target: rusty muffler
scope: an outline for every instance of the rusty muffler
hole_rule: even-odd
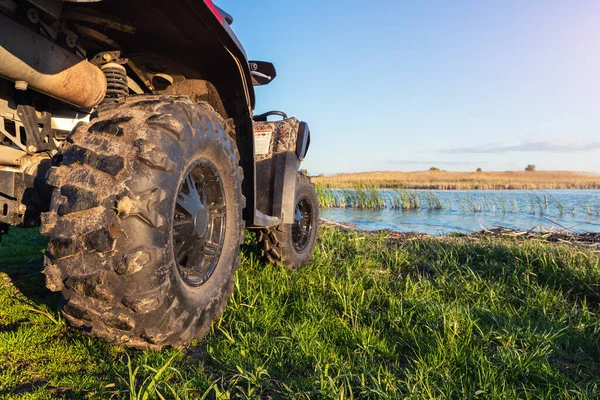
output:
[[[20,25],[9,18],[0,14],[0,75],[10,80],[26,82],[29,87],[57,99],[83,109],[89,109],[99,104],[105,96],[107,85],[105,76],[101,70],[84,59],[66,50],[47,39]]]

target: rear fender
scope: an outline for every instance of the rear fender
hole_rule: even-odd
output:
[[[308,145],[310,132],[306,123],[298,121],[295,117],[280,121],[268,122],[254,122],[254,140],[256,163],[256,180],[257,194],[256,199],[257,211],[264,214],[278,218],[281,223],[290,224],[294,222],[295,199],[295,193],[298,170],[302,159],[306,152]]]

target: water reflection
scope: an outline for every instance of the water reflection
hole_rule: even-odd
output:
[[[547,190],[543,191],[416,191],[419,195],[424,197],[433,195],[440,199],[442,209],[421,208],[416,210],[400,210],[386,209],[373,211],[342,208],[323,209],[321,213],[322,217],[343,223],[349,223],[360,229],[368,230],[389,229],[402,232],[414,231],[436,235],[441,235],[453,232],[470,232],[502,226],[522,230],[541,228],[548,229],[568,229],[579,232],[600,232],[600,190]],[[381,195],[387,199],[394,192],[383,190]]]

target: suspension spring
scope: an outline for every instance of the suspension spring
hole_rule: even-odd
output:
[[[102,65],[101,69],[106,76],[107,84],[107,90],[105,99],[116,99],[128,96],[129,92],[128,86],[126,69],[122,65],[112,62]]]

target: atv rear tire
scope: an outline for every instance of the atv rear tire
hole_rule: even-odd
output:
[[[314,185],[306,175],[298,174],[295,197],[295,222],[291,224],[283,224],[275,228],[262,229],[258,231],[258,244],[262,257],[265,261],[274,265],[281,263],[287,268],[295,270],[304,267],[312,257],[316,243],[319,219],[318,198]]]
[[[62,292],[65,300],[62,310],[65,317],[72,325],[85,328],[89,335],[117,344],[135,348],[160,348],[167,345],[178,347],[207,333],[212,321],[221,316],[232,291],[234,273],[239,263],[239,250],[244,228],[241,216],[244,200],[241,190],[243,175],[236,146],[229,137],[226,122],[206,103],[195,104],[186,97],[143,95],[129,98],[120,106],[105,111],[89,123],[78,125],[69,137],[64,149],[62,165],[51,170],[48,179],[54,190],[50,211],[43,215],[42,233],[50,237],[44,271],[48,288]]]

